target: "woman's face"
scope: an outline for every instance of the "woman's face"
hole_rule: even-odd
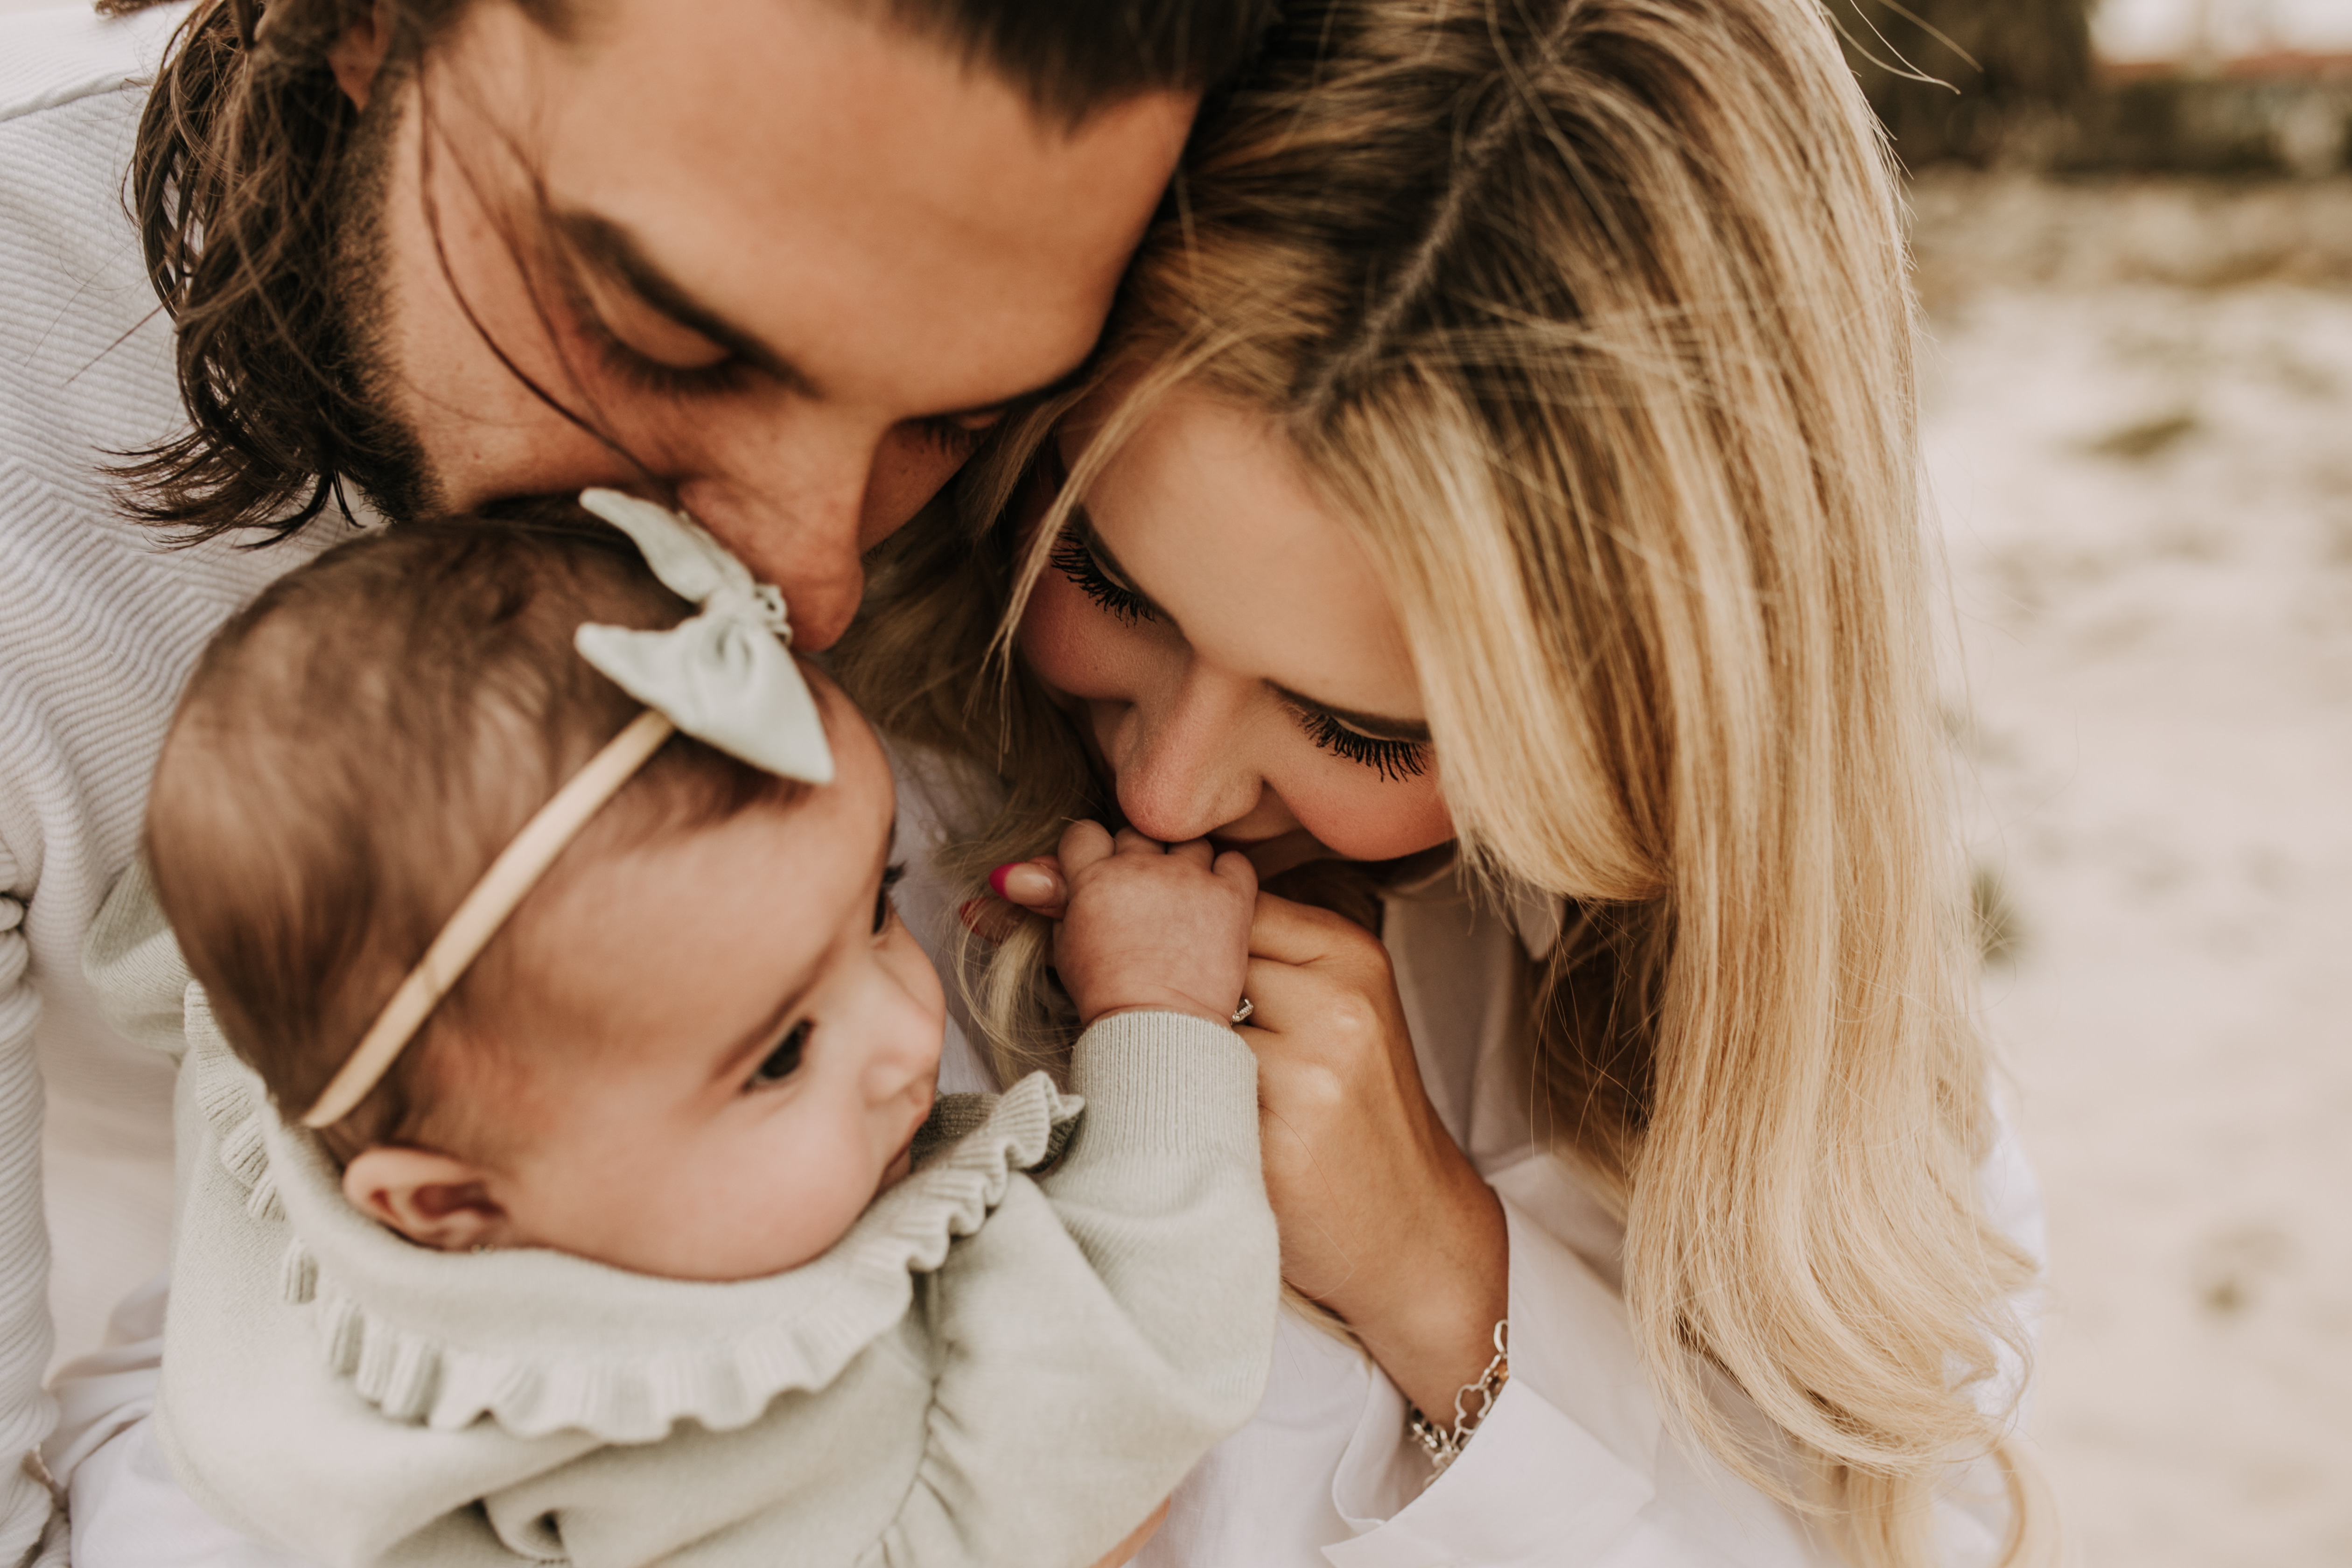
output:
[[[1188,391],[1168,398],[1093,484],[1038,584],[1019,630],[1020,646],[1035,673],[1078,720],[1109,776],[1129,825],[1164,842],[1208,837],[1227,847],[1247,846],[1266,875],[1327,852],[1354,859],[1385,859],[1432,847],[1452,837],[1417,679],[1391,595],[1349,528],[1311,489],[1288,443],[1266,416]],[[1083,407],[1062,435],[1066,458],[1075,456],[1091,430]]]

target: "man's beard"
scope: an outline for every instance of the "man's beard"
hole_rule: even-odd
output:
[[[353,485],[386,521],[415,520],[438,511],[440,489],[423,445],[397,412],[400,380],[392,352],[392,283],[385,221],[392,186],[391,169],[403,101],[415,101],[393,79],[380,80],[338,165],[331,271],[337,356],[334,379],[346,408],[339,425],[344,446],[336,455],[339,480]]]

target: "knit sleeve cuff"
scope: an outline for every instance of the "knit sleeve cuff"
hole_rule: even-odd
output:
[[[1097,1158],[1108,1150],[1154,1154],[1216,1152],[1257,1157],[1256,1059],[1233,1029],[1171,1011],[1123,1013],[1097,1023],[1082,1035],[1073,1058],[1072,1087],[1087,1105],[1076,1158],[1090,1149]]]

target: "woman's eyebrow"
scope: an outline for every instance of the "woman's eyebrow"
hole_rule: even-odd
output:
[[[679,325],[697,333],[803,395],[813,398],[822,395],[811,378],[770,346],[716,314],[660,269],[626,229],[599,215],[572,211],[552,213],[551,221],[583,260],[601,268],[638,295],[649,306]]]
[[[1362,713],[1317,700],[1269,680],[1266,684],[1277,695],[1300,707],[1328,716],[1375,738],[1426,744],[1432,741],[1431,730],[1425,721]]]

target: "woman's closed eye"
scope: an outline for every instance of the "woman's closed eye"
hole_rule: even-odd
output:
[[[904,878],[906,867],[902,864],[894,864],[885,868],[878,887],[873,913],[872,934],[879,936],[886,931],[895,911],[890,891]]]
[[[1049,564],[1098,606],[1129,625],[1160,618],[1156,608],[1148,597],[1113,577],[1102,564],[1087,539],[1075,523],[1058,537],[1048,558]]]
[[[1293,701],[1288,704],[1317,748],[1376,771],[1383,780],[1394,781],[1422,775],[1427,768],[1428,748],[1424,742],[1374,736],[1353,728],[1331,713]]]
[[[813,1025],[804,1019],[793,1025],[779,1042],[756,1067],[745,1085],[747,1090],[766,1088],[786,1081],[800,1068]]]

